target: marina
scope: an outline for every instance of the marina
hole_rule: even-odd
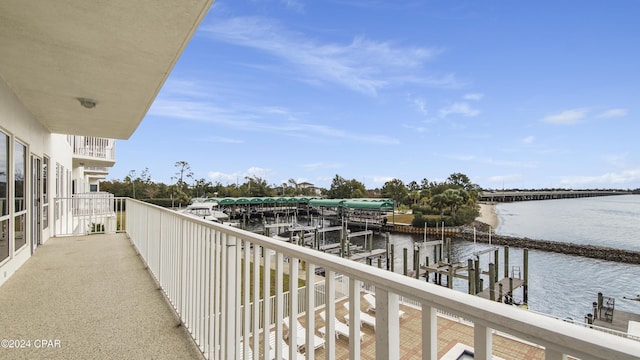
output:
[[[512,215],[505,216],[504,210],[512,206],[565,206],[566,202],[595,201],[596,206],[614,200],[636,204],[638,197],[629,195],[592,198],[498,204],[497,210],[501,225],[489,240],[486,235],[463,232],[458,229],[439,228],[417,229],[404,224],[389,222],[380,228],[369,228],[368,220],[363,224],[367,230],[359,230],[360,226],[339,220],[340,208],[335,206],[339,202],[326,203],[327,207],[293,206],[288,202],[283,202],[283,207],[265,206],[262,211],[246,211],[251,216],[244,225],[247,230],[268,234],[290,228],[304,229],[315,234],[302,244],[329,253],[458,290],[473,293],[482,297],[513,304],[526,304],[530,310],[578,322],[586,322],[586,314],[591,311],[590,301],[599,290],[620,299],[616,311],[640,314],[640,302],[623,300],[623,296],[637,293],[637,289],[628,289],[627,285],[636,283],[634,279],[640,278],[640,266],[573,256],[560,253],[554,254],[519,245],[506,235],[519,235],[533,243],[549,241],[543,237],[522,233],[513,233],[509,225],[512,219],[518,219]],[[617,250],[634,252],[635,241],[628,246],[617,246]],[[535,228],[542,229],[546,227],[536,223],[536,215],[527,215],[528,220],[534,220]],[[550,225],[556,227],[552,234],[563,234],[564,230],[558,225]],[[544,213],[551,213],[556,218],[566,219],[545,208]],[[579,243],[578,249],[588,248],[589,244]],[[627,233],[627,226],[617,226],[623,233]],[[613,232],[608,233],[621,242],[622,239]],[[588,274],[598,274],[594,282]],[[525,231],[532,226],[521,226]],[[570,227],[573,234],[577,227]],[[242,208],[236,205],[235,212]],[[490,267],[493,263],[493,277]],[[453,239],[447,244],[447,238]]]

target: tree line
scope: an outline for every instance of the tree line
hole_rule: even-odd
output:
[[[144,200],[163,206],[182,206],[188,203],[190,199],[201,197],[262,197],[285,196],[319,196],[330,198],[391,198],[396,208],[402,210],[412,210],[414,215],[413,225],[421,227],[426,223],[433,227],[437,222],[444,221],[449,225],[457,225],[472,222],[478,215],[477,199],[482,188],[472,183],[467,175],[460,173],[452,173],[445,181],[437,182],[423,178],[420,182],[412,181],[406,184],[401,180],[396,178],[386,182],[382,188],[366,189],[363,183],[354,179],[348,180],[336,174],[328,189],[301,187],[293,178],[281,184],[268,184],[266,180],[258,176],[247,176],[233,184],[224,185],[219,182],[213,183],[203,178],[195,179],[189,163],[185,161],[179,161],[174,164],[176,171],[172,179],[175,183],[169,184],[153,181],[147,167],[139,173],[132,169],[122,181],[115,179],[101,182],[100,186],[101,190],[120,196]]]

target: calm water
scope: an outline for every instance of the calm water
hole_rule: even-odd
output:
[[[617,196],[575,199],[535,201],[498,204],[496,210],[500,220],[497,234],[540,239],[606,246],[640,251],[640,195]],[[577,321],[583,321],[586,314],[591,311],[591,303],[596,301],[598,292],[616,298],[616,308],[640,314],[640,302],[623,299],[624,295],[630,297],[640,294],[640,265],[625,264],[541,251],[529,250],[529,309],[564,318],[570,317]],[[403,248],[408,248],[408,269],[412,268],[412,252],[414,245],[423,243],[423,235],[391,234],[389,242],[395,246],[395,271],[402,274]],[[474,256],[474,252],[488,248],[488,244],[476,244],[464,241],[454,241],[452,245],[452,261],[465,261]],[[509,255],[510,269],[515,266],[522,267],[522,249],[511,247]],[[387,241],[386,236],[375,234],[374,239],[374,248],[385,248]],[[493,261],[493,253],[479,256],[483,270],[488,270],[488,263]],[[453,288],[467,292],[467,280],[455,279]],[[420,258],[423,263],[426,255],[433,257],[433,247],[419,247],[421,252]],[[504,259],[502,249],[499,256],[499,278],[504,277]],[[522,298],[522,289],[516,289],[514,296],[517,300]],[[329,243],[337,240],[337,234],[332,234],[325,240]],[[362,238],[354,238],[353,242],[364,246]],[[485,275],[484,284],[489,285]],[[437,240],[431,237],[427,240]]]
[[[502,204],[495,206],[501,223],[497,230],[498,234],[612,247],[640,251],[640,196],[633,195],[575,199],[537,201]],[[616,307],[628,311],[640,313],[640,302],[625,300],[624,296],[630,297],[640,294],[640,265],[623,264],[580,257],[536,251],[530,251],[530,308],[562,317],[569,316],[575,319],[582,319],[588,311],[598,292],[616,298]]]
[[[500,204],[496,208],[501,224],[497,230],[498,234],[549,240],[608,246],[640,251],[640,196],[618,196],[576,199],[536,201]],[[623,296],[631,297],[640,294],[640,265],[623,264],[555,253],[529,250],[529,309],[565,318],[570,317],[581,322],[590,310],[592,302],[596,300],[598,291],[616,298],[616,308],[640,314],[640,302],[625,300]],[[402,272],[402,247],[413,249],[414,242],[421,243],[423,236],[392,234],[391,241],[396,247],[396,272]],[[473,256],[474,252],[488,247],[488,244],[475,244],[471,242],[458,241],[453,244],[453,261],[465,261]],[[522,249],[510,248],[510,266],[522,266]],[[487,264],[493,260],[489,253],[480,257],[482,268],[487,269]],[[455,288],[463,291],[467,290],[466,280],[455,280]],[[433,249],[421,249],[421,259],[433,253]],[[499,262],[500,277],[503,277],[503,255],[501,250]],[[386,240],[380,236],[375,246],[383,248]],[[522,291],[516,290],[515,298],[521,297]],[[409,263],[413,262],[409,254]]]

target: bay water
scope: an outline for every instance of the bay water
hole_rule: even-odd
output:
[[[505,203],[496,205],[496,210],[500,223],[496,230],[497,234],[545,240],[611,247],[636,251],[640,251],[640,195],[618,195],[614,196]],[[529,266],[530,281],[529,304],[531,309],[558,316],[582,319],[591,308],[591,302],[596,301],[598,292],[616,299],[615,308],[640,314],[640,302],[624,299],[624,297],[636,297],[640,292],[640,265],[628,264],[540,251],[530,251]]]
[[[496,234],[537,239],[605,246],[640,251],[640,195],[619,195],[606,197],[518,202],[496,204],[496,211],[500,222]],[[640,294],[640,265],[620,263],[529,249],[529,281],[528,304],[530,310],[583,322],[585,315],[592,311],[592,302],[596,301],[598,292],[616,299],[615,308],[640,314],[640,301],[625,300],[624,297],[634,297]],[[408,263],[411,270],[414,244],[421,248],[421,259],[434,253],[432,249],[419,246],[424,240],[422,235],[391,234],[390,243],[395,245],[395,272],[403,272],[402,248],[408,248]],[[473,258],[474,254],[490,247],[488,244],[465,241],[454,241],[452,245],[452,257],[454,262]],[[509,272],[519,268],[523,273],[523,249],[511,247],[509,253]],[[488,271],[488,263],[494,261],[492,252],[480,255],[481,268]],[[467,280],[455,279],[454,288],[461,291],[467,291]],[[499,278],[504,277],[504,257],[501,247],[499,258]],[[385,237],[375,237],[375,248],[384,248]],[[516,300],[522,298],[522,289],[516,289],[514,296]],[[485,275],[484,285],[489,285]]]

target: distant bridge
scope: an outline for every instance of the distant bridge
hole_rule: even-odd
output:
[[[505,202],[524,201],[541,200],[562,199],[605,196],[620,195],[626,195],[631,194],[631,192],[610,190],[565,190],[563,191],[487,191],[480,193],[479,200],[487,202]]]

